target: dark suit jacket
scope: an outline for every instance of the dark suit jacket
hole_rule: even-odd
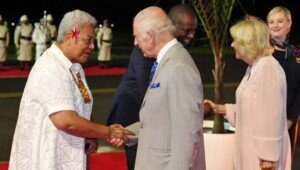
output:
[[[285,53],[286,52],[282,51],[275,50],[273,54],[273,55],[278,61],[284,70],[286,75],[287,83],[287,118],[293,122],[293,123],[297,123],[298,117],[300,113],[300,63],[296,63],[296,57],[292,55],[288,56],[285,57]]]
[[[152,66],[155,59],[144,57],[142,53],[138,47],[134,47],[130,57],[130,60],[127,72],[125,73],[114,97],[109,117],[107,121],[107,125],[110,125],[116,123],[123,125],[124,127],[136,122],[139,121],[139,112],[144,96],[149,85],[149,81],[150,71]]]

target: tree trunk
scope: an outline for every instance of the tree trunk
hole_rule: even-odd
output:
[[[223,78],[225,65],[223,59],[223,50],[217,47],[214,49],[213,50],[215,62],[215,68],[213,72],[215,84],[214,91],[215,89],[215,100],[216,104],[222,104],[223,102]],[[214,124],[213,128],[212,133],[225,133],[224,124],[224,116],[219,114],[215,114],[214,119]]]

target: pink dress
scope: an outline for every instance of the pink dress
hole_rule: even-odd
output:
[[[236,104],[226,104],[226,117],[231,124],[236,128],[236,144],[234,154],[234,170],[260,170],[259,162],[260,159],[272,161],[276,161],[276,170],[291,170],[291,153],[290,142],[287,129],[286,108],[286,81],[285,74],[279,63],[271,56],[267,56],[258,59],[252,66],[248,68],[245,75],[236,92]]]

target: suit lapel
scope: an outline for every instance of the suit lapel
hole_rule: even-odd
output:
[[[178,42],[175,44],[167,51],[158,65],[157,69],[151,82],[150,85],[154,82],[155,82],[156,79],[159,74],[159,73],[172,56],[173,54],[174,56],[173,51],[175,50],[182,47],[182,44]],[[148,95],[147,95],[149,91],[149,87],[148,87],[142,103],[141,108],[144,106],[146,99]]]
[[[156,81],[154,80],[158,77],[157,76],[164,66],[169,60],[172,56],[173,55],[172,52],[176,49],[181,47],[182,46],[181,44],[177,42],[177,43],[172,46],[165,54],[162,58],[162,60],[161,60],[155,73],[153,79],[151,83],[154,82]]]

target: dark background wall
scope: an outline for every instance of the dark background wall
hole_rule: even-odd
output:
[[[140,10],[151,5],[157,5],[162,7],[166,10],[169,10],[174,4],[181,3],[183,0],[0,0],[0,13],[9,23],[13,22],[17,23],[21,15],[27,14],[32,22],[37,22],[43,15],[43,11],[46,10],[53,15],[55,24],[57,25],[65,13],[71,10],[78,9],[84,10],[94,15],[100,24],[104,18],[110,19],[115,25],[115,29],[122,30],[131,31],[132,17]],[[238,3],[234,9],[232,20],[234,22],[239,19],[240,19],[247,13],[261,17],[259,18],[265,19],[269,10],[275,6],[281,5],[286,7],[291,10],[293,18],[293,22],[292,37],[293,41],[299,42],[300,36],[300,1],[298,0],[237,0]]]

